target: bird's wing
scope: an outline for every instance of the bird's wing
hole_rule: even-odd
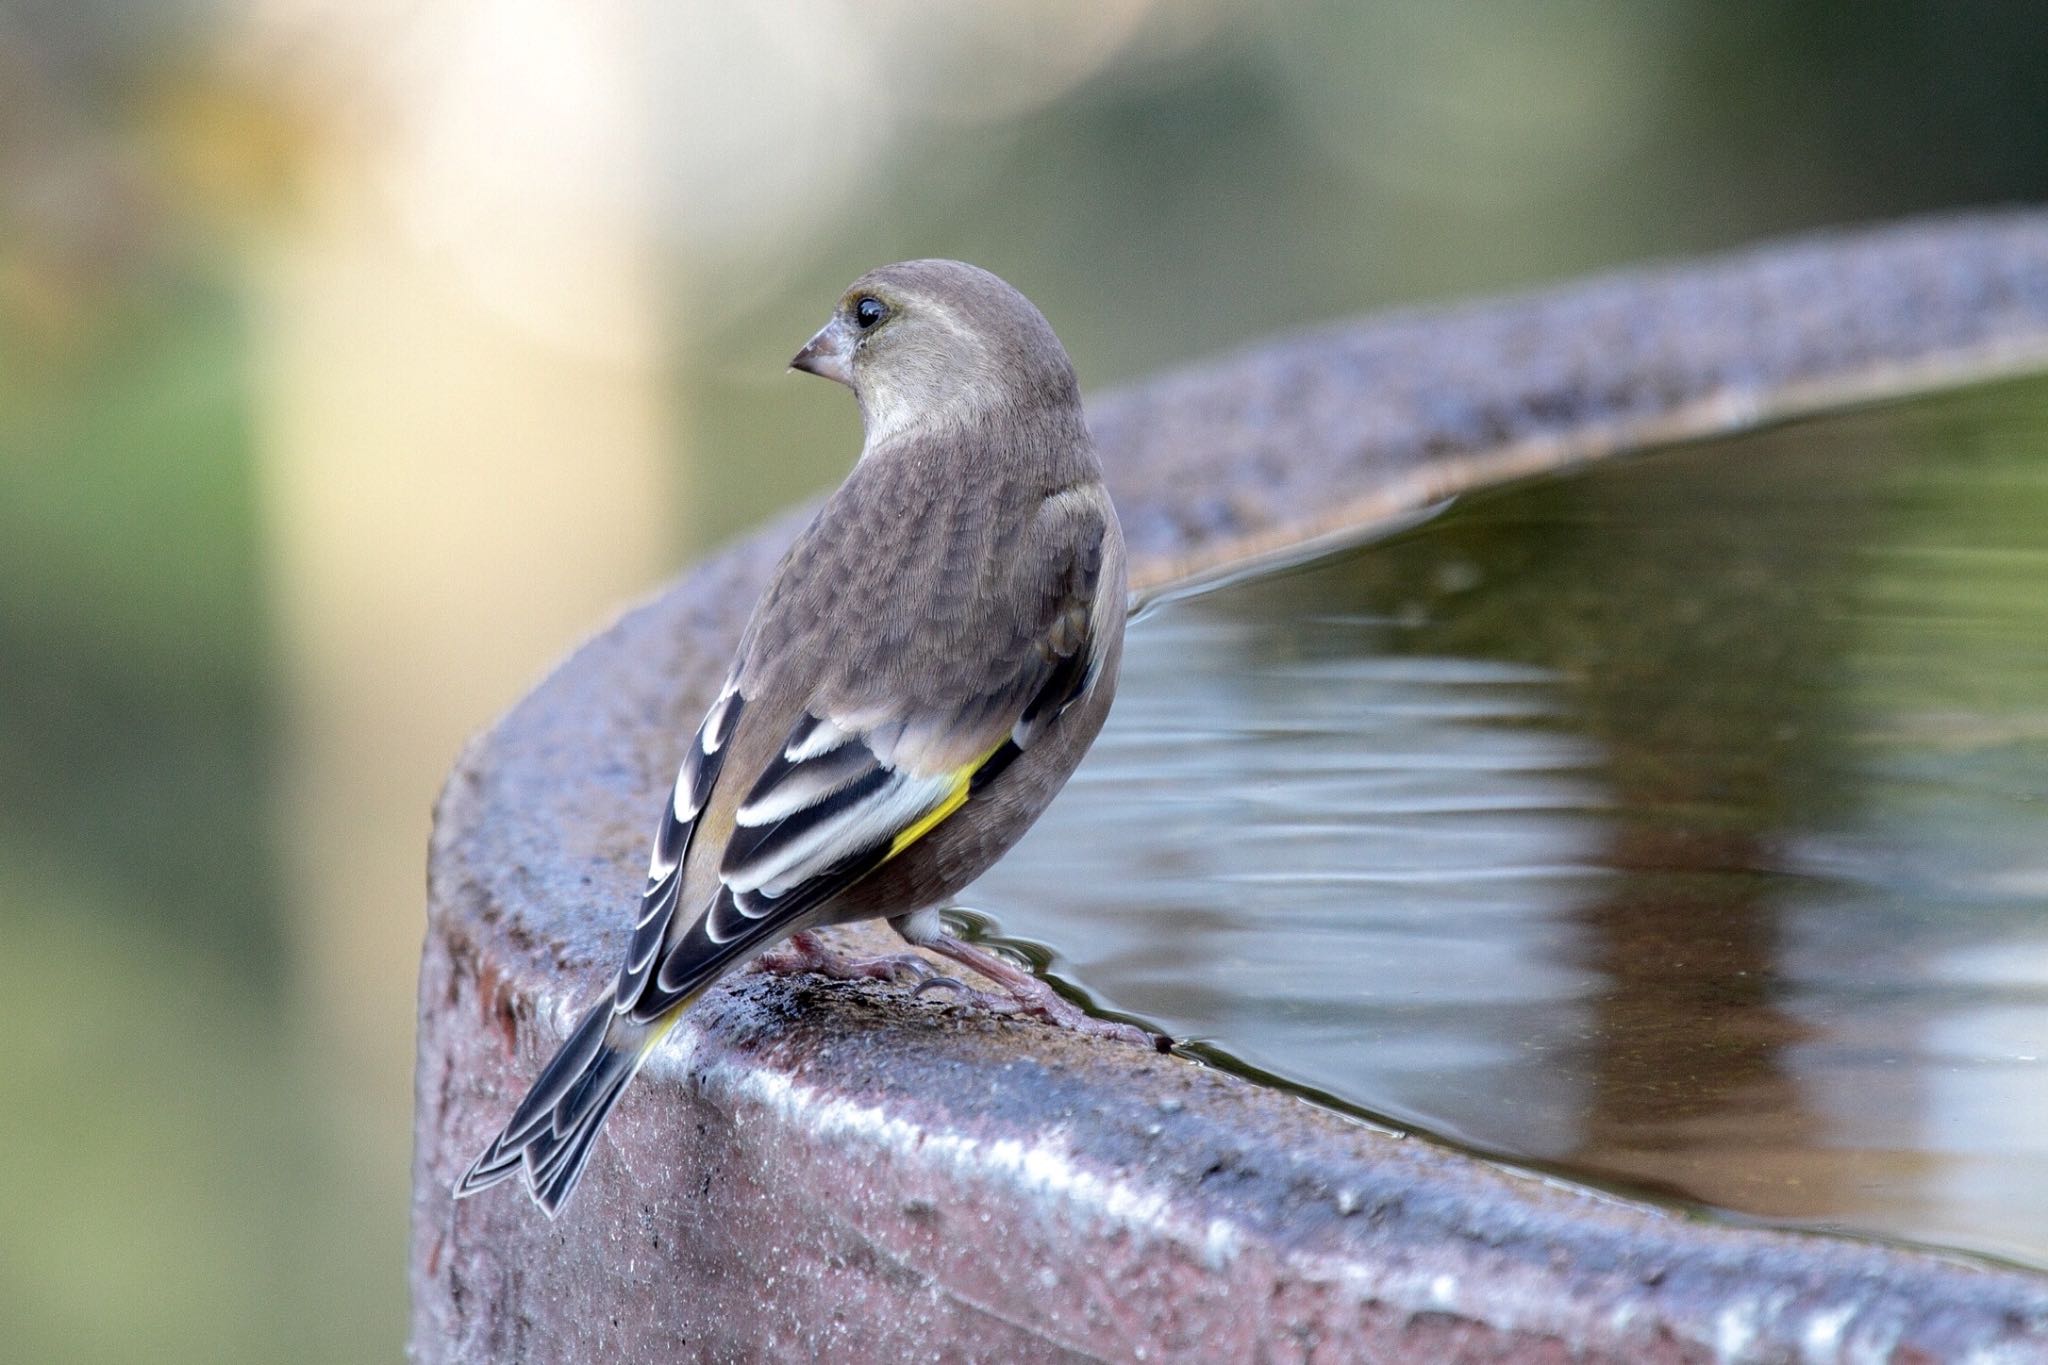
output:
[[[1104,584],[1105,557],[1115,524],[1099,485],[1057,493],[1041,505],[1029,555],[1016,563],[993,610],[1001,624],[997,657],[956,675],[973,680],[964,686],[877,688],[872,679],[890,676],[884,667],[840,669],[811,689],[794,722],[755,771],[741,773],[724,761],[737,746],[733,737],[749,722],[749,693],[759,696],[747,654],[701,724],[660,825],[634,937],[614,988],[614,1009],[644,1020],[666,1014],[747,952],[798,927],[807,914],[910,847],[967,803],[1094,683],[1105,612],[1123,610],[1120,583]],[[717,887],[694,920],[680,915],[682,892],[697,859],[716,857]],[[730,830],[720,846],[691,832],[714,800],[730,816],[715,823]],[[848,646],[855,660],[869,642],[860,638]]]

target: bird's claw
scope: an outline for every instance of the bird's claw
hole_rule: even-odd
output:
[[[793,934],[786,944],[759,957],[756,961],[761,970],[780,975],[813,974],[840,981],[883,980],[893,982],[915,981],[921,985],[938,977],[937,970],[925,959],[917,954],[908,952],[861,958],[850,958],[831,949],[811,933]]]

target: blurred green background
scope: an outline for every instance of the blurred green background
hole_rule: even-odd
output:
[[[839,476],[858,441],[852,403],[782,365],[859,270],[910,255],[963,255],[1006,274],[1045,308],[1095,388],[1282,329],[1366,309],[1493,291],[1795,229],[1961,205],[2041,200],[2048,187],[2048,23],[2029,5],[1910,0],[1865,3],[1258,4],[1211,0],[796,3],[0,0],[0,956],[0,1336],[14,1360],[363,1360],[397,1355],[403,1330],[412,989],[431,797],[461,742],[607,614],[713,544]]]

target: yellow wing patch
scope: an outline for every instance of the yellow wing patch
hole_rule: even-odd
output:
[[[883,861],[887,862],[902,853],[959,810],[968,801],[974,776],[1003,746],[999,743],[974,761],[958,770],[946,795],[928,812],[895,836]]]

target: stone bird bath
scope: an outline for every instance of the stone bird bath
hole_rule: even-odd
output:
[[[580,1198],[554,1223],[509,1189],[456,1205],[449,1187],[621,952],[654,811],[767,570],[797,523],[786,519],[696,568],[586,644],[463,754],[437,809],[420,998],[411,1260],[412,1356],[420,1361],[831,1360],[1919,1361],[2048,1359],[2048,1276],[1866,1242],[1721,1225],[1487,1161],[1371,1126],[1194,1063],[971,1012],[894,988],[745,975],[711,992],[661,1051],[611,1122]],[[1093,400],[1090,408],[1144,591],[1356,539],[1460,490],[1828,407],[2048,366],[2048,214],[2016,211],[1805,239],[1698,264],[1630,273],[1518,298],[1344,324],[1271,342]]]

